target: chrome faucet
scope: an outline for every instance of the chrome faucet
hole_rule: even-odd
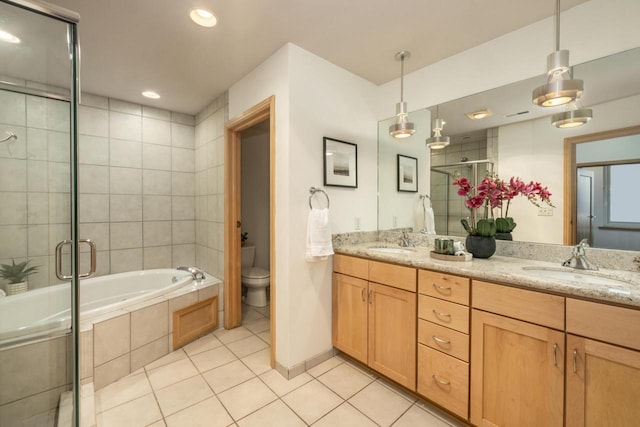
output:
[[[416,245],[415,244],[410,238],[407,233],[408,232],[403,231],[402,234],[402,236],[400,240],[399,246],[404,247],[413,247]]]
[[[193,280],[200,281],[205,280],[206,278],[205,273],[201,270],[196,267],[191,267],[181,266],[176,269],[186,271],[192,274],[193,278]]]
[[[577,269],[588,270],[598,270],[598,267],[593,263],[586,257],[585,248],[589,247],[588,240],[584,239],[575,246],[572,251],[572,256],[561,264],[563,266]]]

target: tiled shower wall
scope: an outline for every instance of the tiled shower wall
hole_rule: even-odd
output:
[[[195,192],[195,220],[196,234],[195,249],[196,264],[219,278],[224,278],[224,127],[228,117],[228,109],[227,92],[216,99],[196,116],[195,139],[195,175],[196,179]]]
[[[98,251],[98,275],[145,269],[175,267],[181,265],[195,265],[195,136],[194,117],[186,115],[92,95],[83,95],[79,112],[79,205],[80,239],[89,238],[96,242]],[[82,255],[81,272],[88,269],[88,253]]]

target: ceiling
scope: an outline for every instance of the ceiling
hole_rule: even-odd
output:
[[[83,91],[191,114],[197,113],[213,99],[237,82],[286,43],[291,42],[337,65],[378,85],[399,77],[400,67],[393,55],[400,50],[409,50],[412,57],[405,62],[406,74],[550,16],[555,13],[555,1],[501,0],[463,2],[436,0],[136,0],[50,0],[55,4],[80,13],[80,41],[82,52],[82,87]],[[198,27],[189,20],[187,12],[194,7],[208,8],[218,17],[218,25],[213,28]],[[162,97],[154,101],[142,97],[140,93],[149,89],[157,91]],[[561,9],[566,10],[587,0],[563,0]]]

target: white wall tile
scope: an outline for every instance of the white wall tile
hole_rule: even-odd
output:
[[[172,266],[189,266],[195,264],[195,244],[190,244],[178,245],[174,244],[172,248]]]
[[[188,244],[195,243],[195,221],[172,221],[172,241],[174,245]]]
[[[195,196],[172,196],[172,220],[195,220]]]
[[[71,144],[70,135],[68,132],[52,131],[47,131],[48,151],[49,161],[67,163],[71,161],[70,154],[70,150]]]
[[[167,121],[144,117],[142,120],[142,142],[166,145],[171,145],[171,123]]]
[[[173,195],[180,195],[191,196],[195,195],[195,177],[194,173],[173,172],[171,173],[172,187],[171,185]]]
[[[167,171],[143,170],[143,194],[148,195],[171,195],[172,189],[172,173]]]
[[[41,256],[49,256],[49,225],[34,225],[29,227],[28,228],[28,257]]]
[[[125,140],[142,142],[142,117],[130,114],[120,113],[121,112],[109,111],[109,124],[110,138]]]
[[[0,195],[1,200],[0,207],[0,225],[10,225],[27,224],[27,194],[23,192],[7,192]]]
[[[111,274],[123,272],[142,270],[142,248],[137,249],[115,250],[111,250]]]
[[[122,140],[120,139],[110,139],[110,156],[109,160],[111,166],[129,167],[136,168],[142,168],[142,144],[138,142]]]
[[[145,144],[141,147],[143,148],[142,167],[145,169],[164,170],[168,171],[171,170],[171,165],[172,161],[171,156],[171,147],[153,144]]]
[[[22,94],[6,91],[0,91],[0,123],[11,125],[26,126],[26,96]]]
[[[176,112],[172,112],[171,115],[171,121],[176,123],[180,123],[186,125],[194,126],[195,124],[195,116]]]
[[[49,193],[49,220],[50,224],[56,224],[63,223],[68,224],[70,221],[70,195],[67,193]]]
[[[49,175],[48,162],[44,161],[27,161],[27,166],[28,178],[27,187],[29,192],[45,192],[49,191],[49,181],[48,183]]]
[[[71,232],[69,224],[49,224],[49,253],[53,255],[57,244],[62,241],[67,240],[71,238]],[[68,246],[63,253],[67,254],[70,252],[70,248]]]
[[[110,224],[110,247],[112,250],[121,249],[129,249],[142,247],[142,222],[115,222]]]
[[[147,117],[160,120],[171,121],[171,112],[169,111],[147,106],[142,106],[142,113],[143,117]]]
[[[81,100],[80,104],[82,105],[104,109],[108,109],[108,98],[96,95],[84,93],[81,94]]]
[[[27,231],[26,227],[17,225],[8,225],[6,226],[0,226],[0,258],[12,258],[27,257]]]
[[[113,223],[122,221],[126,222],[135,221],[142,221],[142,196],[138,195],[110,195],[110,221]]]
[[[14,125],[6,125],[0,124],[0,138],[4,139],[7,135],[4,130],[11,131],[16,135],[17,139],[10,139],[0,144],[0,158],[25,159],[27,156],[27,128]],[[46,149],[43,154],[46,155]]]
[[[26,191],[27,187],[27,165],[25,160],[4,159],[0,158],[0,191],[12,191],[17,192]]]
[[[107,166],[87,165],[81,164],[79,168],[78,185],[80,193],[105,194],[109,194],[109,169]]]
[[[183,172],[195,172],[195,164],[194,149],[189,149],[177,148],[173,147],[171,151],[172,161],[172,171]]]
[[[109,204],[109,195],[83,194],[79,194],[79,222],[109,222],[109,211],[110,213]]]
[[[168,335],[169,331],[168,324],[168,301],[164,302],[140,309],[131,313],[131,348],[135,349],[163,337]]]
[[[84,106],[80,105],[78,112],[79,117],[78,120],[78,133],[82,135],[87,135],[105,137],[109,137],[109,115],[108,111],[91,107]]]
[[[166,268],[172,266],[171,259],[171,246],[167,246],[149,247],[144,247],[144,269]]]
[[[70,164],[66,163],[49,162],[48,166],[48,170],[49,192],[54,192],[59,193],[64,192],[68,193],[70,190],[70,183],[71,179],[70,170]]]
[[[27,220],[29,224],[48,224],[49,218],[48,214],[48,210],[49,198],[47,193],[29,193],[27,196],[27,201],[28,211]]]
[[[112,111],[116,111],[129,114],[136,115],[142,115],[142,109],[140,105],[120,100],[111,98],[109,98],[109,109]]]
[[[112,167],[110,170],[110,194],[128,194],[133,195],[138,194],[142,194],[142,169]]]
[[[195,148],[195,130],[194,126],[192,126],[176,123],[171,123],[171,143],[173,147],[191,148],[191,149]]]
[[[97,251],[106,251],[110,249],[110,223],[79,223],[79,239],[90,239],[95,242]],[[82,245],[79,249],[83,252],[89,250],[87,245]]]
[[[44,161],[48,160],[48,131],[41,129],[29,128],[25,128],[27,133],[27,151],[29,160],[42,160]],[[5,156],[0,154],[0,157],[7,157]],[[14,128],[11,129],[15,132]]]
[[[109,145],[108,138],[85,135],[79,135],[78,149],[79,153],[79,163],[84,164],[105,165],[109,165]]]
[[[143,220],[146,221],[171,220],[172,201],[171,196],[159,196],[145,195],[143,198]]]
[[[130,315],[126,314],[101,322],[96,323],[93,328],[94,332],[94,366],[98,366],[130,352]]]
[[[171,245],[172,241],[171,232],[172,225],[171,221],[148,221],[144,223],[144,247],[159,246],[164,246]]]

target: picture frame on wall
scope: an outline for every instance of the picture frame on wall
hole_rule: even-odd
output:
[[[399,154],[397,156],[397,190],[400,192],[418,192],[418,165],[417,158],[416,158]]]
[[[353,143],[343,141],[327,137],[323,137],[323,148],[324,186],[332,186],[356,188],[358,183],[357,170],[357,145]]]

